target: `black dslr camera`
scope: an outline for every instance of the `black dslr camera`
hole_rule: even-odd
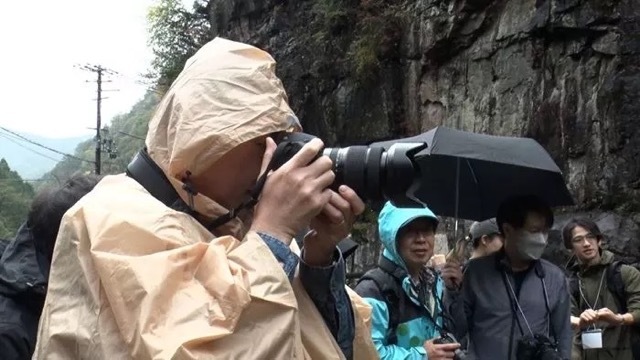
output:
[[[454,336],[451,333],[444,331],[442,332],[441,333],[440,338],[434,340],[433,343],[436,344],[442,344],[459,343]],[[466,358],[466,354],[463,350],[459,349],[458,349],[454,351],[454,355],[455,353],[454,360],[465,360]]]
[[[333,170],[336,176],[334,183],[331,188],[335,190],[339,185],[344,184],[350,187],[364,200],[376,203],[388,200],[398,207],[413,207],[422,205],[415,197],[415,193],[420,186],[420,169],[413,159],[414,155],[427,147],[426,143],[395,143],[387,149],[376,146],[353,146],[342,148],[326,148],[316,156],[326,155],[333,161]],[[305,133],[282,133],[274,139],[278,144],[268,168],[274,171],[292,158],[305,144],[316,137]]]
[[[563,360],[554,343],[546,336],[539,334],[532,335],[528,335],[520,339],[517,346],[516,355],[516,360]]]

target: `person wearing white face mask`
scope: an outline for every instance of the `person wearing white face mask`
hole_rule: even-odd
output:
[[[571,355],[572,332],[570,321],[570,305],[569,292],[565,276],[560,268],[541,258],[548,242],[548,232],[554,221],[552,210],[544,201],[534,196],[516,196],[504,201],[499,208],[496,219],[501,233],[504,237],[504,248],[490,255],[473,259],[469,262],[460,286],[455,286],[445,277],[446,288],[444,299],[445,305],[454,321],[456,337],[461,338],[466,335],[469,339],[467,359],[532,359],[539,358],[523,356],[527,349],[547,352],[545,359],[569,359]],[[456,298],[461,300],[447,304],[448,300]]]

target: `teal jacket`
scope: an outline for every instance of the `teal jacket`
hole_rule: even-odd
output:
[[[431,289],[432,298],[430,308],[419,302],[415,293],[412,289],[406,266],[396,247],[396,239],[398,232],[401,228],[417,218],[424,217],[432,218],[437,221],[436,216],[427,208],[401,209],[387,203],[381,212],[379,218],[379,229],[380,239],[384,247],[380,266],[369,271],[357,285],[355,291],[372,306],[372,336],[373,342],[382,360],[412,359],[421,360],[427,358],[423,345],[425,341],[439,337],[438,328],[442,327],[442,306],[443,282],[441,278],[433,269],[429,269],[429,273],[433,278]],[[381,287],[397,289],[397,304],[389,304],[390,300]],[[395,329],[390,329],[390,305],[395,307],[397,322]],[[375,276],[383,282],[370,280],[370,276]]]

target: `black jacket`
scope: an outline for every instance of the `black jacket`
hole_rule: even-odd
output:
[[[39,319],[42,309],[46,293],[46,271],[41,269],[47,269],[44,257],[36,255],[31,232],[24,223],[17,233],[15,238],[6,247],[0,258],[0,352],[2,360],[15,360],[30,359],[34,350]]]

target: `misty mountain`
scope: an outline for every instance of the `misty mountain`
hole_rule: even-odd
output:
[[[5,131],[0,128],[0,159],[4,158],[10,167],[17,172],[23,179],[37,179],[52,169],[64,157],[54,152],[38,146]],[[16,133],[34,142],[67,154],[74,154],[76,148],[78,144],[91,138],[90,135],[66,138],[49,138],[27,133],[17,132]]]

